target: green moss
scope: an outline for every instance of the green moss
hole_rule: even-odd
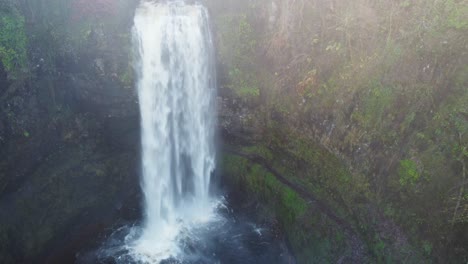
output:
[[[362,115],[360,121],[363,127],[371,129],[375,129],[379,131],[385,125],[383,120],[388,120],[386,117],[395,99],[394,91],[391,87],[387,87],[383,86],[380,82],[372,82],[369,87],[369,91],[365,95],[363,99]]]
[[[351,181],[351,174],[338,158],[326,150],[303,138],[295,136],[297,137],[291,137],[288,149],[294,156],[296,158],[305,161],[307,165],[312,171],[308,175],[309,177],[308,181],[315,180],[317,184],[324,188],[339,190],[339,192],[345,194],[350,187],[350,185],[361,183],[361,180]]]
[[[255,99],[260,95],[260,91],[256,83],[257,82],[254,76],[250,72],[250,74],[243,70],[237,67],[235,67],[229,71],[229,75],[230,83],[226,86],[233,91],[238,97],[246,99]]]
[[[398,172],[400,178],[399,182],[401,186],[413,185],[419,180],[421,176],[418,170],[417,165],[413,160],[405,159],[407,160],[401,160],[400,163],[400,167]]]
[[[255,145],[251,146],[242,148],[243,151],[247,153],[252,154],[258,155],[265,159],[265,160],[270,161],[273,159],[273,155],[271,151],[271,150],[266,147],[259,145]]]
[[[447,19],[447,25],[450,27],[457,29],[468,29],[468,6],[465,2],[461,1],[457,2],[453,0],[449,0],[445,2],[446,6],[445,7],[448,14]]]
[[[343,234],[335,229],[328,229],[334,226],[327,218],[319,213],[315,214],[307,214],[311,209],[310,205],[295,191],[282,183],[271,173],[259,164],[254,163],[242,157],[225,153],[223,156],[223,167],[227,177],[228,181],[243,189],[250,199],[259,199],[267,209],[267,214],[275,216],[279,221],[287,235],[288,239],[299,262],[304,263],[310,263],[311,259],[315,263],[323,263],[332,262],[334,256],[331,252],[340,248],[344,248],[344,243]],[[261,147],[249,147],[247,149],[253,152],[262,152],[265,150]],[[327,239],[328,236],[319,236],[324,233],[328,233],[332,239]]]
[[[133,86],[134,80],[134,71],[130,63],[129,63],[123,74],[119,75],[121,77],[119,78],[122,84],[127,88],[129,88]]]
[[[240,15],[229,15],[223,16],[218,19],[218,23],[221,41],[218,50],[221,62],[226,65],[228,81],[226,85],[237,97],[247,100],[253,100],[260,96],[260,83],[258,79],[259,72],[254,65],[254,59],[256,56],[257,38],[249,19],[244,13]]]
[[[0,11],[0,60],[8,74],[8,79],[16,79],[20,78],[22,72],[27,69],[27,39],[25,31],[25,22],[24,17],[19,14],[14,8],[10,12]]]
[[[232,155],[224,155],[223,166],[224,170],[229,174],[231,179],[236,179],[236,183],[245,185],[250,193],[257,195],[262,200],[268,203],[272,203],[279,214],[281,219],[286,224],[292,224],[298,218],[302,217],[306,211],[307,205],[304,199],[299,196],[295,191],[279,182],[274,175],[264,169],[261,165],[250,163],[247,159]]]
[[[375,242],[373,249],[372,247],[373,252],[378,258],[381,263],[388,263],[384,261],[384,254],[386,246],[384,242],[378,239],[376,243]]]
[[[290,223],[294,223],[296,219],[302,217],[304,214],[307,208],[306,203],[296,192],[289,188],[284,188],[282,192],[281,193],[281,203],[283,207],[283,211],[282,214],[286,221]]]
[[[433,247],[431,243],[427,241],[423,241],[422,248],[423,246],[423,251],[426,255],[430,256],[432,252]]]
[[[296,156],[313,163],[319,162],[321,158],[320,156],[320,152],[319,151],[318,152],[316,147],[310,147],[310,144],[304,139],[300,138],[296,138],[292,140],[291,139],[289,150]]]

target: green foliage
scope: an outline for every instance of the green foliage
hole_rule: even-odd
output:
[[[69,36],[70,43],[77,48],[81,47],[85,47],[89,39],[94,28],[95,27],[99,27],[102,25],[92,25],[94,24],[89,21],[85,20],[81,20],[73,23],[72,25],[73,31],[76,33]]]
[[[229,88],[233,90],[236,95],[242,98],[250,99],[258,97],[260,95],[260,91],[258,87],[252,81],[254,78],[242,70],[238,68],[233,68],[229,73],[230,81]]]
[[[242,157],[235,155],[225,154],[223,157],[223,163],[224,171],[228,177],[227,180],[236,185],[243,191],[250,202],[253,198],[260,200],[267,211],[269,221],[271,221],[271,216],[275,217],[281,224],[283,231],[287,233],[289,241],[298,261],[305,263],[312,261],[319,263],[327,263],[334,259],[332,252],[345,245],[343,234],[336,230],[333,222],[329,222],[324,216],[317,212],[313,214],[309,214],[310,208],[309,204],[295,191],[281,182],[272,174],[263,167]],[[243,149],[252,153],[271,153],[262,147],[251,147]],[[323,233],[329,233],[330,238]],[[313,230],[308,229],[311,225]]]
[[[383,86],[380,82],[374,82],[369,86],[369,90],[363,99],[364,106],[363,107],[363,117],[362,122],[364,127],[369,128],[373,128],[379,130],[385,125],[384,123],[387,119],[386,117],[391,107],[395,97],[392,88]]]
[[[457,29],[464,29],[464,30],[468,29],[468,4],[464,1],[459,1],[458,3],[453,0],[448,0],[445,7],[448,14],[447,21],[448,26]]]
[[[120,80],[127,88],[132,86],[134,82],[134,71],[130,64],[129,64],[124,73],[120,75]]]
[[[423,245],[422,245],[424,253],[427,255],[430,255],[432,251],[433,247],[431,243],[427,241],[423,241]]]
[[[297,218],[303,216],[306,210],[307,206],[305,202],[296,192],[289,188],[284,188],[282,193],[281,191],[281,203],[283,206],[283,211],[284,209],[283,215],[287,216],[287,221],[291,223],[293,223],[296,219]],[[272,177],[271,174],[270,177]]]
[[[403,54],[403,52],[401,44],[392,40],[388,40],[386,43],[381,55],[382,57],[382,64],[381,66],[383,70],[388,69],[396,65],[401,58]]]
[[[394,217],[396,212],[394,208],[390,205],[387,205],[384,210],[384,214],[388,217]]]
[[[257,41],[258,40],[246,14],[235,16],[228,16],[222,17],[219,23],[221,28],[221,44],[219,48],[221,62],[226,63],[229,82],[226,86],[233,91],[235,95],[243,99],[250,100],[257,98],[260,94],[258,76],[259,74],[257,69],[254,65],[254,58],[256,57]]]
[[[246,56],[248,54],[252,54],[255,52],[257,44],[257,39],[254,34],[254,30],[253,30],[252,26],[248,20],[246,15],[242,15],[240,18],[238,23],[237,34],[239,38],[238,43],[239,47],[237,51],[236,49],[237,54],[236,55],[240,57]]]
[[[467,154],[468,138],[468,123],[465,118],[468,114],[468,106],[465,101],[468,100],[468,92],[461,92],[452,97],[447,99],[441,106],[438,112],[432,118],[430,127],[426,133],[437,138],[437,140],[432,143],[437,143],[440,151],[454,160],[461,161],[468,156]]]
[[[304,12],[285,27],[269,30],[267,36],[255,33],[258,49],[265,50],[280,36],[285,37],[285,53],[295,54],[286,63],[273,67],[252,55],[248,43],[241,50],[228,45],[233,55],[223,59],[230,71],[229,76],[232,88],[247,87],[245,91],[253,91],[252,87],[260,87],[262,97],[283,117],[284,123],[275,123],[279,127],[289,127],[298,133],[292,135],[286,130],[274,133],[288,135],[277,141],[278,148],[271,159],[275,169],[317,196],[323,198],[338,212],[345,203],[349,211],[340,215],[357,217],[356,226],[364,226],[365,233],[376,232],[375,225],[368,220],[369,212],[365,208],[366,203],[374,205],[386,218],[402,228],[414,250],[429,258],[436,254],[434,249],[446,248],[456,233],[447,226],[452,219],[456,202],[460,200],[460,187],[466,180],[462,177],[468,154],[468,72],[466,46],[466,31],[468,27],[468,6],[465,0],[402,0],[398,1],[363,1],[358,5],[350,1],[338,1],[329,12],[305,1]],[[278,66],[285,71],[270,78],[273,83],[280,81],[285,89],[279,93],[262,81],[252,82],[250,73],[266,68],[275,74]],[[371,251],[383,254],[393,251],[385,237],[369,238]],[[224,29],[220,31],[235,37],[222,39],[222,47],[244,38],[236,34],[243,18],[240,14],[230,27],[231,31]],[[339,161],[310,146],[313,141],[319,142],[350,165],[350,171],[341,169]],[[459,248],[447,250],[453,255],[467,255],[467,250]],[[294,158],[277,157],[278,149],[287,152]],[[268,58],[276,63],[283,62],[277,53]],[[461,194],[461,207],[465,206],[466,192]],[[250,31],[248,25],[243,25],[246,37]],[[255,92],[241,92],[245,96],[253,96]],[[318,23],[311,17],[303,14],[314,13]],[[256,119],[268,119],[268,113]],[[452,258],[446,262],[461,262]],[[404,262],[402,258],[393,262]],[[307,74],[315,69],[314,75]]]
[[[7,13],[3,11],[0,11],[0,60],[8,74],[8,79],[16,79],[20,78],[22,72],[24,72],[27,68],[27,39],[25,31],[25,22],[24,17],[19,14],[16,10],[12,10]]]
[[[293,224],[299,218],[303,216],[307,208],[307,204],[303,198],[298,195],[295,191],[279,182],[273,175],[258,164],[252,164],[247,159],[231,155],[224,155],[223,165],[225,172],[229,174],[231,179],[235,179],[236,184],[247,187],[248,192],[258,197],[263,201],[273,206],[279,215],[282,222],[288,226]]]
[[[403,186],[414,185],[419,180],[421,176],[418,170],[417,164],[412,160],[406,159],[400,161],[400,166],[398,172],[400,178],[399,181],[400,185]]]
[[[254,146],[244,147],[242,150],[246,152],[246,153],[259,155],[260,156],[266,160],[269,161],[273,160],[273,154],[269,148],[259,145],[252,145]]]
[[[384,252],[385,248],[385,243],[383,241],[379,240],[375,245],[373,249],[375,254],[378,256],[382,256]]]
[[[325,49],[325,51],[335,52],[339,52],[342,48],[342,47],[341,43],[335,42],[330,42]]]
[[[411,2],[408,0],[406,0],[400,3],[400,7],[406,8],[407,7],[411,6]]]

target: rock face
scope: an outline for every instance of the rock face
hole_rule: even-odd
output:
[[[71,1],[42,1],[18,3],[0,1],[0,13],[5,17],[12,13],[26,22],[23,30],[29,41],[27,69],[23,69],[22,79],[15,77],[2,66],[0,70],[0,236],[0,263],[25,263],[54,261],[58,254],[53,249],[80,239],[84,229],[100,230],[116,216],[124,214],[125,205],[130,203],[137,216],[140,210],[134,207],[139,199],[139,118],[137,96],[133,86],[131,62],[130,35],[135,1],[120,3],[115,10],[118,14],[114,17],[72,17],[65,11],[78,12],[80,7],[72,5]]]

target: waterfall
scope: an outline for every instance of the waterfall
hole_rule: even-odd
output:
[[[213,213],[213,200],[210,196],[210,178],[215,166],[215,111],[216,84],[212,51],[213,46],[209,28],[207,10],[199,4],[187,4],[182,1],[169,1],[164,3],[142,2],[135,13],[133,36],[133,43],[138,56],[136,60],[137,83],[141,117],[142,177],[145,216],[141,236],[133,246],[134,253],[143,256],[143,261],[156,263],[165,258],[178,255],[177,241],[183,231],[191,225],[196,225],[210,218]]]

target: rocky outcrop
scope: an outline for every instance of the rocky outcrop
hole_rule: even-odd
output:
[[[103,16],[96,20],[89,18],[69,18],[63,8],[72,2],[21,1],[0,6],[2,14],[10,12],[21,15],[26,22],[24,30],[29,42],[27,69],[23,70],[24,78],[10,78],[4,68],[0,68],[0,227],[0,263],[10,263],[61,262],[54,248],[65,248],[75,242],[86,229],[99,230],[110,223],[129,204],[137,211],[133,214],[138,216],[139,186],[139,119],[137,98],[132,79],[130,36],[134,6],[136,1],[118,9],[119,15],[111,18]],[[68,6],[70,12],[79,7]],[[96,23],[90,28],[85,27],[92,22]]]

